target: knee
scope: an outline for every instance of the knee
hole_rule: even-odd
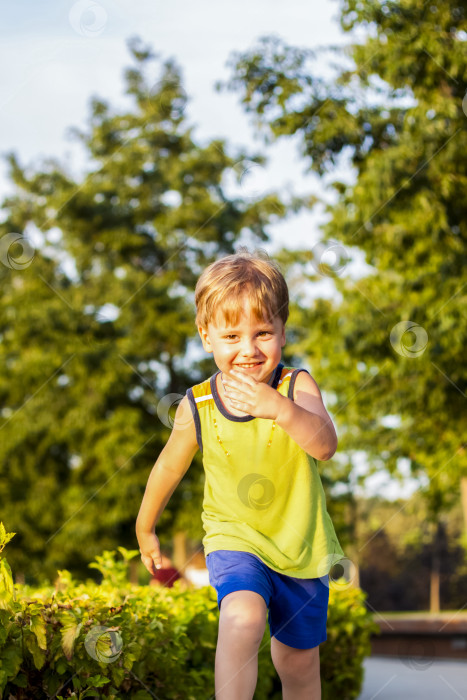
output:
[[[288,684],[306,683],[316,682],[320,676],[319,651],[319,646],[311,649],[298,649],[290,647],[283,648],[278,652],[276,647],[276,652],[271,654],[274,666],[283,684]]]
[[[230,637],[235,637],[248,640],[258,644],[260,643],[264,635],[266,624],[266,617],[265,604],[260,604],[243,600],[225,600],[229,597],[227,595],[222,602],[220,618],[220,627],[228,633]]]

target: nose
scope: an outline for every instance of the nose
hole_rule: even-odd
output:
[[[258,356],[258,351],[255,338],[244,338],[241,343],[241,348],[240,355],[243,359],[247,360],[248,359],[252,359]]]

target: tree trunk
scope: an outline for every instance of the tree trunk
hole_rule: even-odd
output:
[[[360,587],[359,553],[358,546],[358,517],[359,517],[357,500],[352,495],[350,504],[351,508],[351,520],[353,528],[353,541],[356,545],[350,548],[351,559],[346,573],[350,583],[354,587]]]
[[[436,568],[433,566],[430,577],[430,612],[435,613],[440,611],[440,577],[439,566]]]
[[[464,519],[465,528],[467,532],[467,476],[461,476],[461,501]]]
[[[183,574],[186,567],[187,557],[187,547],[186,534],[183,530],[178,532],[173,535],[173,562],[175,567]]]
[[[432,551],[432,563],[430,575],[430,613],[436,613],[440,611],[440,558],[441,538],[443,529],[441,523],[438,522],[433,540]]]

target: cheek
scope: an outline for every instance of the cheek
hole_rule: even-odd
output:
[[[219,347],[219,352],[223,354],[224,355],[230,355],[234,353],[235,353],[235,347],[233,344],[229,344],[225,343],[226,344],[220,344]]]
[[[215,347],[214,346],[214,351],[217,357],[225,359],[227,359],[233,356],[235,356],[235,350],[231,347],[224,345],[219,345]]]

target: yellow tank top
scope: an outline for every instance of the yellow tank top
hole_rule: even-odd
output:
[[[250,552],[256,555],[274,571],[297,578],[314,578],[326,575],[332,566],[344,556],[326,507],[325,495],[315,459],[306,453],[285,431],[270,420],[249,416],[235,416],[228,411],[222,402],[216,387],[216,377],[220,370],[206,380],[188,389],[187,393],[195,424],[198,444],[203,456],[205,479],[202,519],[205,535],[203,539],[205,554],[221,549]],[[271,387],[293,400],[293,390],[297,374],[305,369],[286,367],[280,362],[275,370]]]

